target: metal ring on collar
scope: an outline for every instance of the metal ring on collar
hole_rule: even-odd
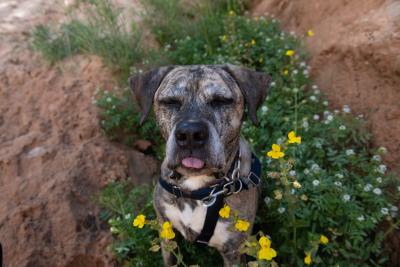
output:
[[[204,203],[202,204],[208,207],[211,206],[215,203],[216,199],[216,195],[215,197],[214,193],[216,189],[216,187],[214,187],[208,196],[204,197],[201,201]]]
[[[237,168],[233,170],[231,178],[233,180],[237,180],[240,176],[240,170],[241,169]]]
[[[232,194],[233,192],[234,191],[230,189],[232,189],[231,186],[234,186],[235,180],[230,180],[229,182],[224,185],[223,186],[224,194],[225,192],[226,196],[228,196]]]
[[[241,179],[238,179],[240,187],[239,188],[239,189],[234,192],[233,193],[233,194],[237,194],[238,193],[242,190],[243,186],[243,181],[242,183]]]
[[[206,198],[202,199],[203,205],[207,207],[209,207],[215,204],[216,200],[216,196],[207,196]]]
[[[213,205],[215,203],[217,196],[224,194],[226,194],[228,189],[224,186],[220,191],[214,192],[216,188],[213,189],[210,194],[202,199],[203,204],[208,207]]]

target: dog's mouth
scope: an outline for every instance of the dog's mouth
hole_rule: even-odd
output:
[[[192,157],[186,157],[182,159],[181,164],[184,167],[190,169],[196,170],[200,170],[205,166],[205,162],[202,160],[198,158],[194,157],[190,156]]]
[[[216,173],[220,171],[222,167],[219,165],[215,166],[208,161],[207,158],[201,155],[197,155],[200,153],[190,153],[181,156],[177,155],[175,161],[169,161],[168,168],[176,171],[182,175],[187,176],[210,175],[208,174]]]
[[[179,173],[180,173],[187,176],[210,175],[214,173],[219,173],[223,170],[221,165],[216,166],[212,165],[204,159],[191,155],[185,157],[180,160],[180,165],[179,163],[176,169]]]

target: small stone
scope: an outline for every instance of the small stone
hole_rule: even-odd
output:
[[[152,145],[152,143],[151,142],[147,140],[139,139],[134,142],[134,147],[140,151],[143,152],[149,149]]]

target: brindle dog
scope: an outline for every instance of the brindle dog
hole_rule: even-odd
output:
[[[245,106],[247,106],[248,114],[253,123],[257,124],[257,110],[265,98],[270,79],[265,73],[256,72],[246,68],[230,65],[194,65],[190,66],[171,66],[161,67],[130,78],[130,83],[136,99],[141,109],[142,123],[149,114],[153,103],[157,122],[166,141],[166,157],[162,164],[161,175],[165,180],[185,190],[190,191],[214,185],[218,173],[226,174],[233,163],[240,147],[241,175],[246,176],[250,171],[251,153],[247,144],[240,136],[240,130],[244,115]],[[208,244],[220,252],[224,260],[224,266],[233,266],[241,263],[241,258],[238,249],[250,231],[255,218],[258,194],[258,189],[254,187],[223,199],[233,210],[238,211],[241,218],[249,221],[251,225],[250,230],[246,233],[229,230],[232,226],[232,221],[219,218],[213,235]],[[178,198],[168,192],[158,184],[154,193],[154,205],[160,222],[169,221],[187,240],[194,241],[202,229],[207,209],[201,201],[185,198]],[[172,266],[174,260],[171,254],[163,250],[164,266]],[[170,178],[172,171],[181,174],[179,179]]]

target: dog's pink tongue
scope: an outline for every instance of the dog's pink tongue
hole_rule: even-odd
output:
[[[182,161],[183,166],[189,168],[200,169],[204,166],[204,162],[201,160],[197,158],[191,157],[186,157],[188,158],[184,158]]]

